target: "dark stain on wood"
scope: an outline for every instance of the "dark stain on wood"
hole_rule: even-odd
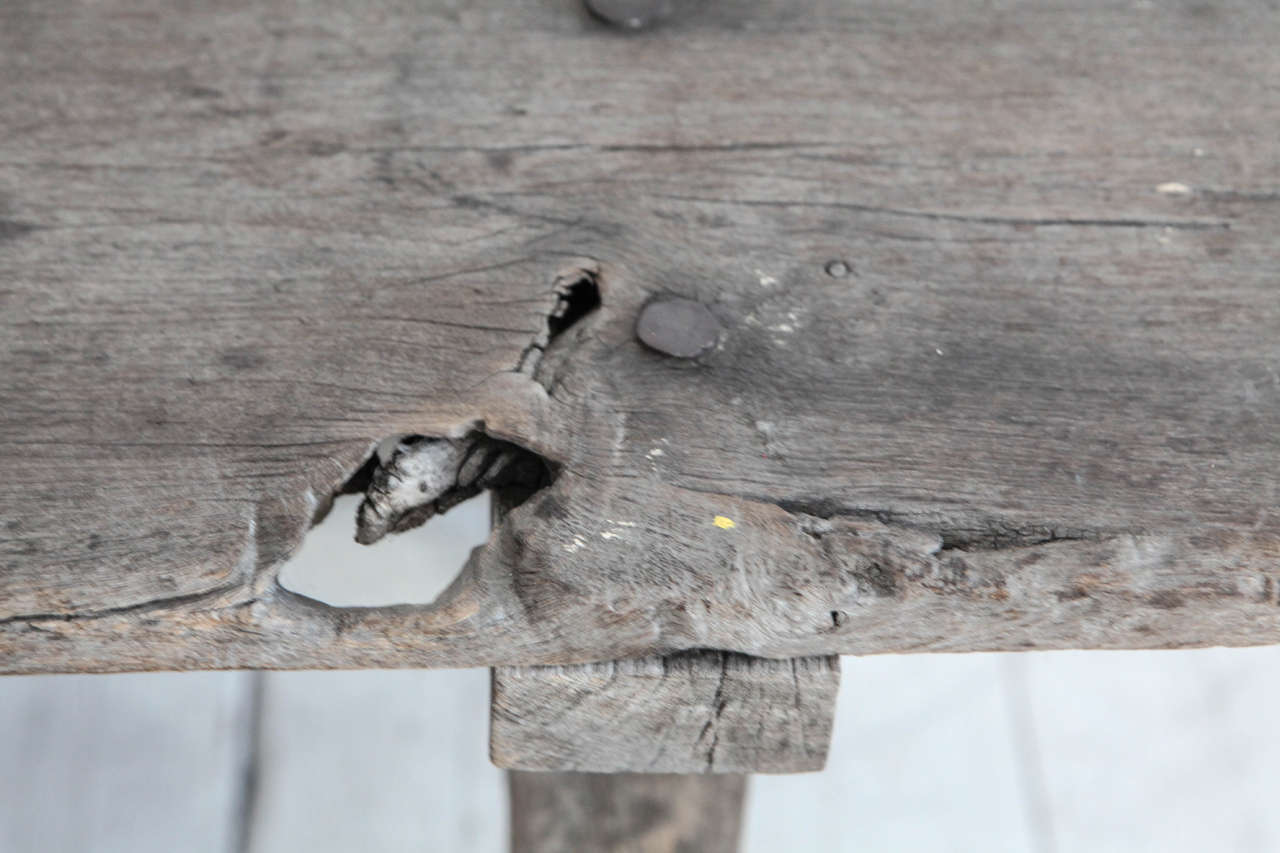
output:
[[[1080,586],[1074,586],[1069,588],[1057,591],[1054,596],[1060,601],[1074,601],[1084,598],[1088,598],[1090,594],[1087,588]]]
[[[858,580],[878,596],[891,597],[899,593],[899,586],[897,578],[893,570],[877,562],[868,562],[857,567],[853,573]]]
[[[219,357],[220,362],[237,371],[246,370],[251,370],[262,367],[268,363],[268,358],[259,348],[250,346],[231,348],[223,351]]]
[[[11,241],[15,241],[39,229],[40,226],[30,223],[17,220],[0,218],[0,244]]]

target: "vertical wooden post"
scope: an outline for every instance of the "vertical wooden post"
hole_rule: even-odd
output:
[[[745,775],[699,775],[560,773],[509,771],[512,853],[711,853],[735,853],[738,847],[747,779]]]

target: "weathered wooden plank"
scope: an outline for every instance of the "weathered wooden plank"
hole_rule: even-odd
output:
[[[789,773],[820,770],[826,761],[839,682],[839,658],[768,660],[726,653],[695,652],[667,657],[561,667],[501,667],[493,671],[490,747],[491,760],[500,767],[534,771],[690,773]]]
[[[747,785],[746,777],[733,775],[693,775],[556,773],[510,772],[509,777],[512,808],[512,853],[552,853],[568,850],[596,853],[627,851],[631,853],[695,850],[707,853],[736,853],[741,829],[741,812]]]
[[[570,663],[715,648],[774,657],[887,651],[1246,644],[1280,642],[1280,303],[1275,299],[1280,173],[1278,15],[1256,1],[1150,10],[1108,0],[1062,5],[750,1],[686,9],[650,35],[621,40],[573,4],[386,5],[376,16],[335,3],[227,3],[172,12],[160,2],[113,0],[88,6],[20,2],[0,8],[0,174],[0,671],[235,667],[422,666]],[[558,476],[505,520],[436,607],[332,610],[281,591],[274,576],[310,522],[386,437],[461,435],[477,428],[540,454]],[[707,303],[724,329],[717,349],[694,361],[665,358],[634,341],[637,311],[659,293]],[[572,325],[553,321],[572,282],[594,280],[602,304]]]

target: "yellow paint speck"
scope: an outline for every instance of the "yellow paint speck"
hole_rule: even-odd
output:
[[[716,526],[722,529],[731,529],[736,527],[735,522],[730,518],[723,516],[716,516],[713,522]]]

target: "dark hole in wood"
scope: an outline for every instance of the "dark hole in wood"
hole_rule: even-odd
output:
[[[371,454],[366,460],[348,479],[337,491],[336,495],[362,494],[366,491],[379,464],[376,452]]]
[[[490,473],[484,488],[492,493],[495,507],[503,514],[525,502],[536,492],[545,488],[553,483],[558,473],[558,466],[538,454],[512,443],[485,437],[481,438],[493,448],[497,448],[502,456],[508,457],[509,461]]]
[[[477,495],[404,535],[389,537],[372,549],[354,542],[351,523],[361,499],[354,495],[337,496],[327,519],[313,527],[296,553],[280,567],[277,581],[284,590],[311,601],[331,607],[363,607],[432,604],[457,578],[472,549],[483,544],[488,539],[491,493]]]
[[[476,525],[476,511],[500,517],[552,483],[559,469],[547,459],[519,445],[497,439],[477,430],[460,439],[447,440],[423,435],[396,436],[383,441],[316,512],[312,527],[320,526],[336,503],[345,517],[355,509],[357,542],[380,541],[385,533],[400,534],[428,524],[432,527],[376,552],[359,552],[343,522],[307,537],[317,537],[321,547],[306,548],[282,569],[278,579],[285,590],[332,607],[431,603],[455,578],[470,549],[485,542],[490,522]],[[405,488],[423,497],[422,503],[397,503],[374,540],[361,538],[364,513],[351,496],[389,490]],[[450,510],[465,504],[458,517],[434,524]],[[452,448],[439,456],[430,446]],[[423,462],[440,463],[438,467],[422,468]]]
[[[594,276],[585,274],[561,292],[559,302],[548,319],[549,338],[554,339],[590,313],[600,307],[602,303],[598,284]]]

